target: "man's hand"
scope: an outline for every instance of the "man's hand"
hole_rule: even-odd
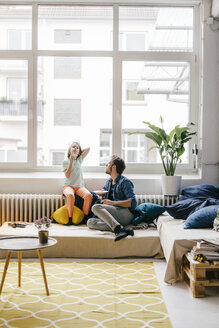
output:
[[[113,201],[108,199],[103,199],[101,202],[102,204],[113,205],[111,206],[115,205],[115,201]]]
[[[117,200],[118,201],[113,201],[108,199],[104,199],[100,202],[103,204],[111,205],[114,206],[118,206],[122,207],[127,208],[131,207],[131,201],[129,199],[121,201]]]

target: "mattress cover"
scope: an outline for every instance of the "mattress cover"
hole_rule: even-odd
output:
[[[115,234],[107,231],[91,230],[86,225],[68,226],[53,223],[49,229],[49,236],[55,238],[58,242],[55,246],[47,248],[43,250],[43,256],[57,258],[61,257],[90,258],[109,258],[132,257],[148,257],[163,258],[164,256],[158,232],[156,228],[152,228],[135,230],[134,236],[129,236],[117,242],[114,242]],[[27,223],[25,228],[12,228],[6,221],[0,228],[0,238],[6,236],[38,236],[38,229],[31,223]],[[33,251],[26,251],[22,253],[24,257],[36,257],[37,253]],[[5,255],[4,251],[0,251],[0,257],[4,257]]]

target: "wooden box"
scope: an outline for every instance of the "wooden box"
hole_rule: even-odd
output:
[[[192,259],[191,254],[190,256],[189,253],[184,256],[183,260],[182,277],[184,281],[188,284],[191,291],[193,295],[193,297],[204,297],[205,295],[205,287],[208,286],[219,286],[219,262],[217,261],[210,262],[206,261],[202,263],[199,263],[199,262]]]

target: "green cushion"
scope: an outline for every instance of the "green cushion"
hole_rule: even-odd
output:
[[[154,219],[155,219],[165,211],[165,209],[164,207],[157,204],[151,203],[142,203],[135,208],[135,217],[132,222],[133,225],[137,225],[142,222],[151,223],[152,223]]]

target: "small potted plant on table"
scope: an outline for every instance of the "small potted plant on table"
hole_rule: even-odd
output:
[[[38,230],[39,239],[40,243],[44,244],[48,242],[48,230],[51,224],[51,219],[48,218],[44,216],[43,218],[37,219],[35,222],[35,226],[38,228],[39,232]]]

